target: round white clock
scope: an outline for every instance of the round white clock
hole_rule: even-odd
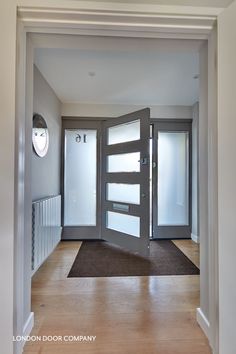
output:
[[[47,153],[49,145],[49,133],[48,128],[46,122],[43,117],[39,114],[34,114],[33,119],[32,140],[35,153],[40,157],[44,157]]]

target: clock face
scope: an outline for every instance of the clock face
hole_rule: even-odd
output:
[[[49,134],[48,130],[47,125],[43,117],[38,114],[35,114],[33,118],[33,119],[32,140],[34,149],[36,153],[39,157],[44,157],[46,154],[48,150],[49,144]]]

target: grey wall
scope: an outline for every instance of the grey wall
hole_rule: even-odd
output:
[[[198,174],[198,170],[199,172],[198,163],[199,140],[199,104],[198,102],[194,104],[193,109],[192,135],[192,237],[195,242],[200,240],[199,239],[199,197]]]
[[[70,116],[93,117],[116,117],[135,111],[145,108],[147,106],[139,105],[106,104],[94,104],[72,103],[62,103],[62,116]],[[192,119],[192,106],[172,106],[156,105],[152,105],[154,106],[149,106],[150,110],[151,118],[167,118]]]
[[[47,196],[60,194],[60,164],[61,142],[61,103],[36,66],[34,66],[34,84],[33,107],[34,113],[38,113],[43,116],[47,123],[49,131],[49,147],[47,155],[45,157],[41,158],[36,155],[34,151],[32,151],[32,200],[36,200]]]

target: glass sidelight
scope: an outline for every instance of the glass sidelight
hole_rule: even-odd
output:
[[[62,239],[92,239],[101,238],[101,208],[100,204],[101,192],[100,188],[101,178],[100,148],[101,122],[93,121],[84,121],[73,119],[63,119],[62,124],[64,138],[62,146],[63,155],[62,166],[62,194],[63,206],[62,210],[63,230]]]
[[[158,197],[158,225],[189,225],[189,132],[158,132],[158,143],[157,147],[158,153],[158,189],[157,193]]]
[[[185,121],[165,121],[161,120],[154,123],[153,156],[154,161],[153,172],[153,238],[191,238],[191,145],[191,122]]]
[[[97,162],[96,158],[97,154],[97,131],[95,130],[77,129],[79,130],[65,130],[65,160],[64,164],[65,168],[64,183],[64,226],[92,226],[96,225],[96,193],[97,183],[96,179],[97,171]]]

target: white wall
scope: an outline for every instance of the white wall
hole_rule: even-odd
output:
[[[224,7],[231,3],[233,1],[231,0],[167,0],[146,0],[146,3],[149,4],[149,3],[154,4],[152,3],[163,5],[172,5],[191,6],[207,6],[220,7]],[[118,0],[104,0],[104,2],[115,2]],[[145,1],[143,0],[136,0],[136,3],[142,3]],[[133,3],[133,1],[132,0],[128,0],[125,2],[129,3]],[[94,0],[97,1],[101,1],[99,0]]]
[[[1,114],[0,125],[0,164],[1,168],[0,177],[0,194],[1,208],[0,217],[1,233],[0,258],[1,262],[0,269],[0,281],[1,285],[0,298],[0,352],[6,354],[12,354],[13,350],[12,336],[13,334],[13,274],[14,240],[14,159],[15,137],[15,66],[16,54],[15,50],[16,36],[16,18],[15,3],[12,1],[0,1],[0,38],[1,46],[0,69],[0,110]]]
[[[192,129],[192,228],[191,232],[192,234],[192,238],[195,242],[199,241],[199,199],[198,172],[199,168],[198,164],[199,146],[199,104],[198,102],[194,104],[193,109],[193,113],[192,118],[193,116]]]
[[[217,111],[217,25],[216,23],[208,39],[208,120],[208,193],[209,197],[208,202],[208,218],[209,256],[209,308],[210,330],[210,342],[214,353],[218,353],[218,345],[219,347],[218,338],[218,146],[218,140],[217,136],[218,132]]]
[[[236,42],[235,38],[236,28],[236,0],[232,5],[220,15],[218,29],[218,130],[218,173],[219,179],[218,183],[219,211],[219,288],[220,346],[220,354],[234,354],[236,351],[236,278],[235,274],[236,266],[236,162],[235,158],[236,148]]]
[[[208,218],[208,49],[207,42],[202,45],[200,52],[200,88],[199,111],[199,187],[199,226],[200,248],[200,266],[201,270],[200,285],[200,312],[205,328],[204,328],[207,335],[208,335],[209,326],[209,259],[208,255],[209,253]]]
[[[67,103],[63,103],[62,106],[62,116],[66,116],[95,117],[116,117],[141,109],[146,108],[146,106],[138,105],[128,105],[106,104],[99,104]],[[150,106],[151,114],[151,118],[167,118],[192,119],[192,106]]]
[[[32,200],[36,200],[47,196],[60,194],[60,168],[61,146],[61,103],[53,91],[36,66],[34,66],[34,89],[33,108],[34,112],[42,115],[47,123],[49,131],[49,147],[47,155],[42,158],[38,157],[32,149]]]

